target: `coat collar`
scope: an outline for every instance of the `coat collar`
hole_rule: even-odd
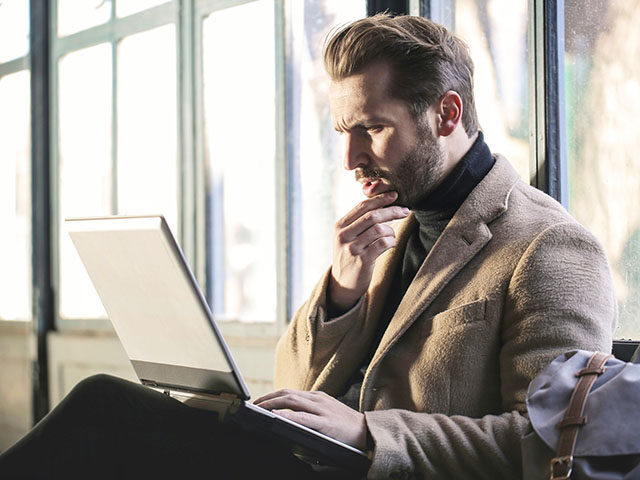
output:
[[[425,259],[399,305],[388,326],[368,368],[365,384],[369,373],[375,368],[397,340],[428,307],[447,284],[489,241],[492,236],[489,224],[507,210],[510,193],[519,180],[519,176],[504,157],[496,154],[496,163],[486,176],[469,195],[457,211]],[[401,260],[408,239],[417,226],[417,220],[411,215],[398,229],[396,248],[377,263],[369,294],[370,313],[381,314],[383,304],[391,286],[394,272]]]

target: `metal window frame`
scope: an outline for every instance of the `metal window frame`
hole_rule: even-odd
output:
[[[394,15],[404,15],[409,14],[410,8],[410,0],[367,0],[367,16],[371,16],[381,12],[388,12]]]
[[[567,161],[564,73],[564,0],[549,0],[543,1],[529,0],[529,37],[530,73],[529,77],[530,125],[531,184],[548,194],[567,208],[568,204],[568,159]]]
[[[34,424],[44,417],[49,409],[49,388],[47,334],[55,328],[54,292],[52,286],[52,271],[51,228],[52,214],[50,146],[50,92],[49,35],[48,28],[49,7],[47,0],[31,0],[30,5],[30,31],[31,103],[31,164],[32,238],[32,292],[33,328],[35,339],[36,354],[33,362],[32,381],[32,411]]]
[[[30,55],[25,55],[25,56],[10,60],[4,63],[0,63],[0,78],[15,73],[25,70],[28,70],[30,67]]]

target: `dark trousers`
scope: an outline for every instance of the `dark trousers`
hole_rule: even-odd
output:
[[[51,479],[206,478],[232,479],[253,478],[316,478],[318,474],[307,464],[298,459],[283,445],[254,431],[247,431],[231,422],[219,423],[215,413],[186,406],[177,400],[137,384],[106,375],[97,375],[81,381],[69,395],[24,437],[0,456],[0,479]]]

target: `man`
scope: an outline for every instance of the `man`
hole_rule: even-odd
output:
[[[521,476],[519,441],[527,426],[525,396],[527,385],[554,356],[573,348],[609,350],[617,312],[608,265],[600,244],[553,200],[522,182],[503,156],[492,156],[478,129],[472,94],[472,64],[464,44],[442,27],[422,18],[378,16],[355,22],[336,33],[326,46],[325,63],[332,80],[330,98],[334,127],[346,137],[345,168],[355,171],[366,198],[335,224],[333,264],[296,315],[277,349],[275,382],[282,389],[256,400],[259,405],[371,453],[372,464],[366,475],[371,478],[516,478]],[[145,388],[110,378],[94,377],[81,383],[44,421],[0,460],[0,475],[37,457],[43,465],[74,466],[74,479],[91,467],[91,477],[134,463],[149,475],[206,467],[208,471],[241,479],[256,475],[303,478],[315,474],[275,443],[248,432],[217,424],[211,413],[195,410]],[[251,461],[228,462],[241,449]],[[401,220],[397,233],[387,222]]]
[[[465,45],[442,27],[420,18],[376,16],[347,26],[332,37],[325,50],[325,64],[332,80],[330,95],[333,124],[346,139],[345,168],[354,172],[367,198],[335,224],[333,264],[295,316],[277,351],[276,385],[303,391],[280,390],[259,400],[265,408],[284,409],[280,414],[371,452],[370,478],[516,478],[521,476],[519,439],[528,427],[525,399],[528,383],[557,355],[573,348],[610,351],[616,316],[616,304],[607,260],[597,240],[548,196],[522,182],[503,156],[491,154],[478,130],[472,90],[473,66]],[[414,212],[399,225],[397,235],[387,222],[407,217],[409,209]]]

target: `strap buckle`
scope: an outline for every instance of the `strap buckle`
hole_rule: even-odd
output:
[[[573,456],[562,456],[552,458],[550,462],[550,480],[567,480],[571,477],[573,461]],[[559,470],[556,474],[556,467],[559,467]]]

